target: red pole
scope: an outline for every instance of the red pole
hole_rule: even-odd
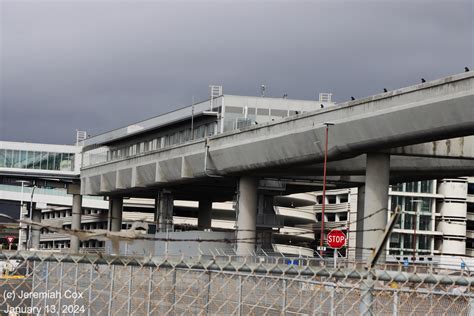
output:
[[[325,212],[325,208],[326,200],[325,202],[326,194],[326,180],[327,164],[328,142],[328,136],[329,126],[334,124],[329,123],[325,123],[326,126],[325,141],[324,166],[323,177],[323,187],[322,208],[321,224],[320,241],[320,254],[322,258],[324,255],[324,230]]]

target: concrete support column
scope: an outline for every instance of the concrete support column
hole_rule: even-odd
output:
[[[109,204],[109,231],[113,231],[117,232],[121,230],[122,224],[123,202],[123,198],[121,197],[110,197]]]
[[[258,180],[255,178],[247,176],[242,176],[239,181],[239,183],[237,225],[237,243],[236,254],[240,256],[244,256],[252,254],[255,250],[256,238],[256,224],[258,195],[257,190]]]
[[[201,199],[200,201],[199,199],[198,220],[198,230],[211,229],[212,227],[212,201],[209,199]]]
[[[41,228],[40,227],[35,225],[31,225],[31,240],[30,247],[35,249],[39,249],[40,241],[40,232]],[[37,209],[36,207],[36,203],[34,203],[29,207],[31,207],[30,212],[32,221],[37,223],[41,223],[41,217],[42,213],[41,209]]]
[[[173,231],[173,197],[170,191],[164,190],[160,192],[155,200],[155,218],[156,228],[157,232],[168,232]]]
[[[385,228],[387,224],[387,214],[389,185],[390,163],[390,155],[382,153],[368,153],[366,165],[366,177],[363,215],[364,219],[363,230],[363,259],[366,260],[372,251],[366,248],[375,248],[377,244],[383,237]],[[385,261],[385,251],[383,251],[379,259],[379,263]]]
[[[74,230],[80,230],[81,228],[82,206],[82,195],[78,194],[73,194],[72,214],[71,225],[71,229]],[[80,241],[78,237],[74,235],[71,236],[70,248],[71,252],[76,253],[80,252],[79,251],[80,245]]]
[[[356,261],[362,261],[364,256],[363,248],[363,244],[364,220],[363,221],[364,214],[364,207],[365,191],[365,186],[360,186],[357,190],[357,214],[356,221],[357,219],[356,226]]]

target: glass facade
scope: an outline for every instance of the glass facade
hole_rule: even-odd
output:
[[[201,139],[205,137],[215,135],[217,127],[217,122],[210,122],[210,123],[198,125],[192,131],[191,128],[186,128],[158,137],[151,138],[134,144],[130,144],[111,148],[103,147],[104,151],[96,153],[93,152],[85,153],[83,163],[84,166],[86,166],[107,161],[111,161],[133,156],[171,146],[185,143],[197,139]]]
[[[392,191],[403,192],[424,193],[433,193],[432,191],[433,189],[432,180],[423,180],[425,181],[420,181],[401,183],[396,184],[391,186]]]
[[[0,149],[0,168],[8,168],[31,169],[46,170],[69,171],[74,171],[74,153],[41,152],[37,151],[29,151],[6,149]]]
[[[426,194],[431,194],[435,186],[433,180],[419,181],[395,184],[391,186],[392,192],[390,199],[391,214],[397,206],[400,206],[402,211],[394,227],[394,232],[390,235],[389,252],[392,255],[409,255],[413,253],[413,244],[416,228],[416,253],[422,255],[432,255],[434,235],[431,235],[434,229],[434,197],[427,197]],[[417,194],[403,195],[399,195],[395,192],[408,192]]]

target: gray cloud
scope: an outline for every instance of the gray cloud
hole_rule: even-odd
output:
[[[207,97],[209,84],[223,84],[225,93],[257,95],[260,84],[267,83],[269,95],[313,99],[320,92],[333,92],[337,101],[347,100],[351,95],[360,97],[380,92],[384,88],[393,89],[419,82],[420,78],[432,79],[463,71],[465,65],[473,66],[473,6],[471,1],[393,1],[381,3],[374,1],[339,1],[305,2],[301,1],[233,2],[190,2],[44,1],[32,2],[2,1],[1,6],[1,62],[0,139],[5,140],[63,143],[72,143],[75,129],[83,129],[95,135],[190,103],[193,95],[198,101]]]

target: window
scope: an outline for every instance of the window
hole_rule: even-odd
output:
[[[406,185],[406,192],[418,192],[418,182],[407,182]]]
[[[424,235],[417,235],[417,242],[418,246],[417,248],[421,250],[429,250],[431,247],[431,237]]]
[[[392,185],[392,191],[403,191],[403,183],[397,183],[399,184]]]
[[[420,215],[419,218],[419,230],[423,230],[430,231],[431,229],[431,216]]]
[[[432,206],[431,199],[429,198],[422,198],[421,207],[421,212],[424,213],[431,213],[431,204]]]
[[[16,168],[20,168],[20,152],[18,150],[14,150],[13,153],[13,165],[12,167]]]
[[[0,149],[0,168],[5,167],[5,165],[6,151],[4,149]]]
[[[414,219],[414,215],[408,214],[404,214],[404,224],[403,228],[406,229],[413,229]]]
[[[405,250],[409,250],[413,249],[413,242],[412,244],[413,239],[413,235],[405,235],[407,234],[403,235],[403,248],[404,246]]]
[[[421,181],[421,192],[424,193],[431,193],[432,191],[432,181],[430,180],[424,180],[426,181]]]
[[[401,238],[400,234],[396,233],[392,233],[390,237],[390,248],[401,248]]]
[[[336,196],[334,195],[328,195],[327,197],[326,195],[327,203],[330,204],[336,204]]]

